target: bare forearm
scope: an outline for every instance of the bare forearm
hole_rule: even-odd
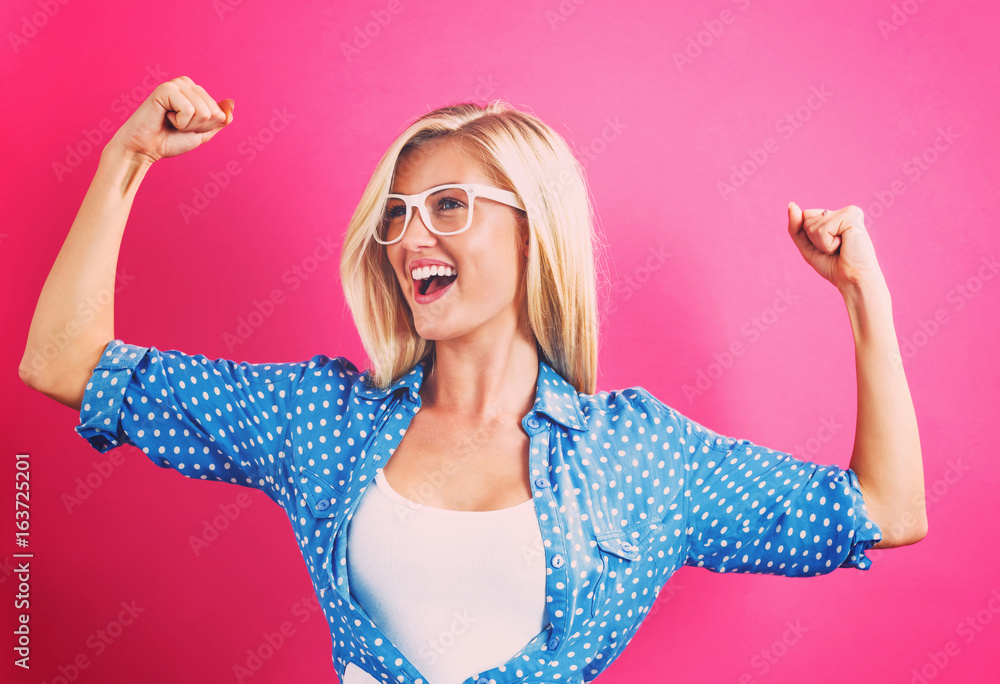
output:
[[[87,363],[92,369],[107,342],[114,338],[114,295],[118,254],[127,219],[137,190],[150,164],[128,156],[110,143],[103,151],[93,180],[42,288],[30,326],[25,351],[20,364],[21,380],[35,388],[53,389],[66,375],[79,376]],[[72,378],[66,384],[72,386],[80,380]]]
[[[850,467],[856,473],[869,513],[882,530],[884,539],[877,547],[892,547],[916,542],[926,534],[927,522],[924,501],[924,482],[922,458],[915,412],[906,379],[892,317],[891,298],[883,280],[855,287],[844,294],[854,335],[856,350],[858,405],[856,437]]]

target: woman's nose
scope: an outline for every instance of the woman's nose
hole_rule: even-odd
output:
[[[403,245],[408,247],[422,245],[433,244],[436,240],[436,235],[429,230],[424,223],[422,214],[415,206],[412,210],[412,214],[408,219],[408,223],[405,227],[401,241]]]

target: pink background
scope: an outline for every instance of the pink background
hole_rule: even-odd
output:
[[[584,161],[607,247],[611,286],[603,329],[599,390],[641,385],[678,410],[718,431],[846,468],[853,445],[856,391],[852,333],[841,297],[801,257],[786,232],[786,207],[862,207],[893,298],[895,320],[922,436],[931,533],[916,546],[873,552],[872,571],[841,570],[815,579],[718,575],[690,567],[678,571],[630,646],[600,681],[739,682],[983,682],[1000,672],[1000,587],[995,506],[1000,477],[996,447],[998,278],[984,264],[998,256],[995,111],[997,10],[994,3],[789,2],[631,3],[511,0],[491,10],[478,3],[300,2],[85,3],[62,3],[19,0],[3,3],[0,55],[3,82],[0,277],[4,303],[3,478],[13,484],[13,453],[30,452],[32,467],[32,664],[30,675],[10,666],[14,580],[6,563],[0,571],[2,675],[18,682],[50,682],[81,653],[91,662],[76,682],[223,682],[287,620],[296,630],[248,682],[335,681],[323,615],[307,611],[313,591],[284,513],[258,491],[193,480],[157,468],[132,446],[101,455],[74,433],[78,414],[21,385],[16,373],[37,297],[96,168],[102,141],[88,151],[88,135],[105,140],[158,82],[187,74],[217,99],[236,99],[235,122],[201,150],[154,165],[138,194],[120,254],[115,335],[130,343],[246,361],[299,361],[322,352],[368,367],[340,291],[337,262],[342,234],[372,169],[395,134],[428,109],[465,100],[502,98],[533,112],[563,134]],[[225,340],[274,288],[285,300],[239,345]],[[239,516],[197,557],[188,543],[221,508],[239,508]],[[140,617],[98,654],[96,635],[133,600]],[[233,163],[240,171],[194,216],[181,209]],[[69,511],[62,498],[99,470],[110,472],[82,504]],[[276,107],[294,117],[250,158],[250,141],[271,124]],[[2,559],[14,554],[12,504],[4,503]],[[749,174],[731,194],[718,189],[742,165]],[[308,261],[323,238],[337,245],[329,259]],[[739,357],[723,356],[734,341],[743,344]],[[356,40],[362,47],[346,57],[341,46]],[[794,303],[774,307],[779,291]]]

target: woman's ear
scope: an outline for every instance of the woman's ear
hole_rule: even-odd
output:
[[[530,246],[530,231],[523,217],[519,217],[517,224],[519,229],[518,234],[522,242],[523,247],[522,250],[523,255],[527,258],[529,256]]]

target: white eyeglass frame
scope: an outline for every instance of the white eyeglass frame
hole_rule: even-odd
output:
[[[379,238],[377,230],[374,235],[374,239],[380,244],[387,245],[393,244],[401,240],[410,222],[412,215],[412,208],[416,206],[427,229],[434,234],[446,236],[456,235],[468,230],[471,225],[476,197],[482,197],[502,203],[524,211],[525,207],[518,197],[514,192],[480,184],[446,184],[430,188],[420,193],[411,195],[397,194],[392,193],[387,195],[386,202],[390,199],[399,199],[404,201],[406,209],[406,217],[404,226],[398,237],[390,241],[384,241]],[[433,227],[425,205],[426,198],[431,194],[449,188],[459,188],[465,190],[469,198],[469,211],[467,223],[462,229],[450,232],[440,232]]]

